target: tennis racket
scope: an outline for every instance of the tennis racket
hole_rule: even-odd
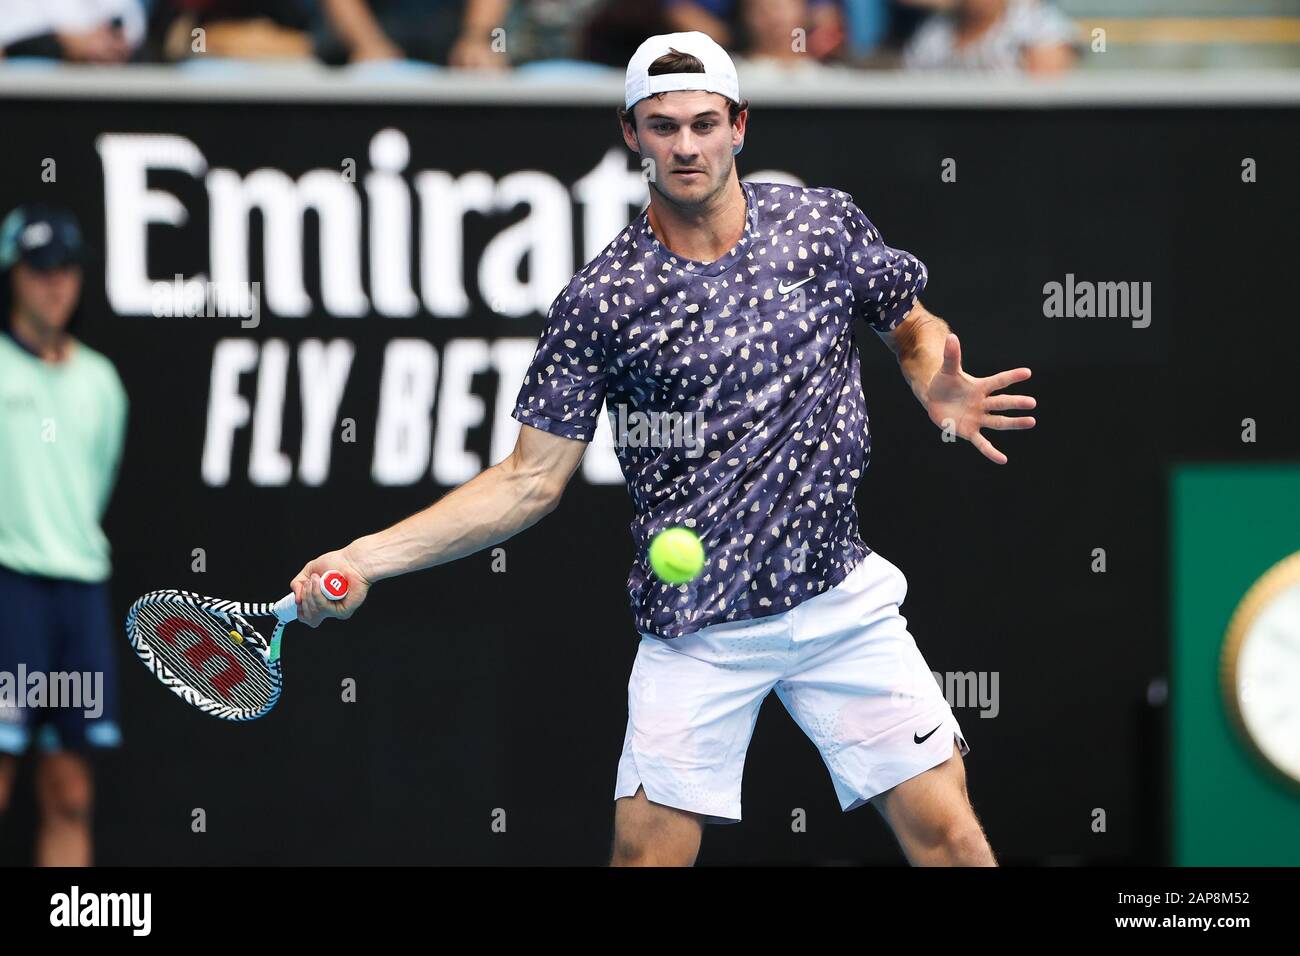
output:
[[[125,623],[130,644],[150,672],[183,700],[207,714],[224,720],[245,721],[262,717],[276,705],[282,692],[281,641],[285,625],[297,619],[297,606],[293,592],[274,603],[249,604],[207,597],[182,590],[171,589],[148,592],[132,604]],[[333,569],[321,575],[321,592],[330,600],[345,598],[350,584],[345,576]],[[252,622],[253,618],[274,619],[269,641]]]

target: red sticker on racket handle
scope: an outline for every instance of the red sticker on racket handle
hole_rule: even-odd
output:
[[[327,570],[321,577],[321,591],[328,599],[336,601],[345,598],[349,589],[349,580],[337,570]]]

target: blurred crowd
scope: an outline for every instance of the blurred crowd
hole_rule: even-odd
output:
[[[742,76],[756,74],[813,83],[835,70],[870,68],[965,70],[1000,73],[1054,73],[1071,68],[1081,48],[1077,26],[1046,0],[2,0],[6,11],[0,22],[0,56],[10,60],[57,60],[103,64],[134,62],[187,64],[255,60],[294,60],[388,68],[565,71],[623,66],[642,39],[656,33],[697,30],[707,33],[732,52]]]

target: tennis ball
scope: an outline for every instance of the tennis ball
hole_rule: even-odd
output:
[[[700,539],[693,531],[683,527],[674,527],[663,530],[654,536],[649,547],[649,560],[654,573],[667,584],[676,585],[686,583],[698,576],[704,567],[705,555]]]

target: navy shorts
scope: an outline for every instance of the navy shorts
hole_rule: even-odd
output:
[[[46,751],[119,746],[121,741],[117,707],[116,661],[112,642],[113,628],[108,583],[88,583],[23,574],[0,566],[0,697],[0,754],[22,754],[34,739],[39,749]]]

